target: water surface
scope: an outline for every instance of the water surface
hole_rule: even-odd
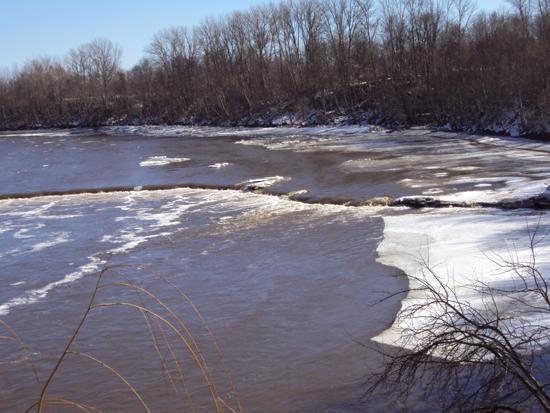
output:
[[[13,132],[0,134],[0,194],[36,194],[35,198],[0,200],[0,317],[18,333],[31,352],[39,381],[44,380],[86,307],[101,269],[113,265],[118,269],[105,277],[105,284],[120,283],[101,290],[98,303],[131,302],[162,310],[149,296],[121,286],[120,282],[140,286],[166,302],[186,323],[201,348],[220,396],[231,406],[250,412],[299,412],[400,411],[402,407],[385,398],[359,403],[369,371],[380,367],[381,357],[363,346],[391,325],[400,305],[400,295],[378,304],[378,300],[407,288],[407,280],[398,269],[378,263],[378,249],[388,230],[386,217],[402,215],[415,219],[413,211],[298,203],[281,197],[214,188],[276,176],[268,190],[279,193],[304,191],[317,198],[366,200],[376,197],[422,195],[458,197],[469,199],[512,196],[521,191],[539,191],[550,175],[547,148],[532,142],[484,139],[419,130],[389,133],[352,129],[258,130],[254,131],[208,128],[114,128],[93,130]],[[169,412],[193,404],[197,411],[212,411],[211,397],[191,356],[178,348],[184,380],[171,360],[169,347],[160,345],[166,363],[159,359],[142,314],[128,307],[96,309],[75,345],[78,350],[95,355],[125,374],[155,412]],[[138,411],[136,400],[117,378],[85,359],[69,357],[50,390],[52,396],[71,398],[110,411]],[[0,405],[3,411],[23,411],[36,400],[39,388],[28,364],[7,364],[8,374],[0,375]],[[189,184],[207,186],[211,189],[177,189],[157,191],[128,191],[88,194],[85,189]],[[223,355],[223,361],[201,319],[177,288],[200,310]],[[0,350],[1,360],[17,360],[12,344]],[[424,242],[408,228],[411,254]],[[461,226],[453,217],[440,223],[455,232]],[[71,196],[37,196],[50,191],[73,191]],[[164,332],[152,324],[159,337]]]

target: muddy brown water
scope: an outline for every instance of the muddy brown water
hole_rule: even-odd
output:
[[[86,308],[101,268],[112,267],[95,302],[117,306],[94,309],[72,350],[93,355],[117,370],[133,385],[153,412],[214,411],[213,397],[194,358],[167,324],[157,323],[151,314],[165,314],[166,309],[143,291],[156,295],[185,325],[205,361],[215,391],[226,405],[247,412],[324,412],[399,411],[403,408],[386,397],[360,401],[366,377],[380,366],[381,358],[363,345],[391,324],[400,305],[399,296],[375,305],[382,298],[406,288],[407,280],[398,270],[376,263],[376,249],[384,233],[383,209],[327,205],[308,205],[273,196],[214,189],[252,179],[283,176],[272,188],[281,192],[305,190],[317,197],[366,199],[388,195],[394,197],[436,190],[449,193],[482,184],[500,187],[510,161],[491,148],[423,133],[344,136],[275,134],[247,137],[208,130],[174,134],[136,134],[123,131],[70,131],[0,133],[0,195],[151,185],[206,184],[210,189],[185,188],[34,197],[0,201],[0,319],[9,324],[25,343],[29,352],[22,351],[14,340],[0,343],[0,385],[0,411],[23,412],[39,397],[39,383],[44,381]],[[48,397],[74,400],[109,412],[146,411],[116,375],[83,356],[69,355],[54,379]],[[538,177],[545,162],[515,156],[514,160],[529,179]],[[160,156],[190,160],[140,167],[140,163]],[[491,169],[486,182],[468,181],[474,170]],[[149,319],[125,302],[147,307],[151,312]],[[46,411],[69,411],[68,406],[52,405]],[[25,354],[35,367],[16,361]],[[208,168],[223,161],[230,164],[222,168]],[[141,293],[120,283],[142,287]],[[149,325],[159,342],[151,341]]]

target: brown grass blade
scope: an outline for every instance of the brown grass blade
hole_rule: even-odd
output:
[[[152,413],[150,409],[134,386],[131,385],[128,380],[125,379],[123,375],[122,375],[115,369],[106,363],[99,359],[89,354],[85,353],[78,352],[72,351],[68,351],[67,354],[75,355],[81,357],[91,360],[108,370],[117,376],[131,391],[136,397],[145,410],[149,413]]]
[[[208,372],[202,363],[199,356],[187,339],[175,325],[164,317],[157,313],[147,308],[132,303],[122,302],[112,302],[110,303],[95,304],[92,308],[106,308],[119,306],[133,308],[140,311],[145,311],[161,321],[175,333],[193,357],[202,374],[204,382],[208,387],[212,397],[212,401],[215,407],[216,411],[222,413],[223,409],[219,401],[219,396],[216,388]]]
[[[83,403],[77,402],[71,400],[60,398],[54,398],[52,399],[46,399],[45,402],[46,405],[66,405],[75,407],[82,411],[86,412],[95,413],[102,413],[102,411],[92,406],[87,405]]]

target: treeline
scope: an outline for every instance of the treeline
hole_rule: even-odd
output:
[[[476,11],[471,0],[341,0],[288,0],[281,3],[255,7],[246,12],[235,12],[221,19],[208,19],[194,28],[170,28],[154,36],[143,59],[129,71],[120,68],[121,49],[107,40],[97,40],[70,51],[62,62],[47,58],[34,59],[19,70],[0,79],[0,128],[11,128],[39,126],[96,125],[115,123],[185,123],[265,125],[280,122],[281,116],[289,114],[306,123],[324,123],[343,116],[348,120],[408,125],[434,123],[461,128],[517,130],[541,135],[550,134],[550,0],[513,0],[508,11],[488,14]]]

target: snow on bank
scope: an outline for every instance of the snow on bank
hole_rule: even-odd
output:
[[[171,158],[164,156],[153,156],[139,163],[140,166],[145,167],[157,166],[161,166],[178,163],[182,163],[186,162],[190,160],[189,158]]]
[[[0,132],[0,138],[23,138],[44,137],[53,138],[70,136],[73,134],[71,131],[51,130],[44,130],[46,131],[28,132],[18,132],[10,133]]]
[[[379,262],[400,269],[409,276],[411,290],[419,286],[417,279],[423,279],[436,288],[438,282],[433,276],[425,271],[425,261],[443,284],[455,291],[458,299],[470,304],[481,310],[485,304],[482,295],[471,288],[472,283],[483,282],[493,287],[514,288],[521,281],[516,274],[504,271],[498,264],[499,257],[508,258],[513,257],[521,262],[529,262],[530,255],[529,242],[529,231],[538,225],[541,236],[536,249],[537,267],[550,283],[550,237],[544,237],[550,230],[550,212],[539,215],[530,215],[492,210],[486,211],[475,211],[459,209],[449,209],[427,212],[384,217],[385,227],[383,240],[378,248]],[[411,291],[402,302],[401,309],[392,327],[375,338],[377,342],[411,349],[422,337],[403,337],[403,331],[419,331],[425,322],[420,313],[414,320],[403,317],[403,312],[415,305],[426,303],[427,299],[423,292]],[[510,323],[533,322],[532,316],[523,315]],[[437,315],[441,309],[431,306],[423,310],[424,314]],[[550,315],[544,314],[535,321],[550,326]],[[509,311],[514,309],[500,302],[501,311]],[[538,298],[534,298],[531,304],[535,305]]]

